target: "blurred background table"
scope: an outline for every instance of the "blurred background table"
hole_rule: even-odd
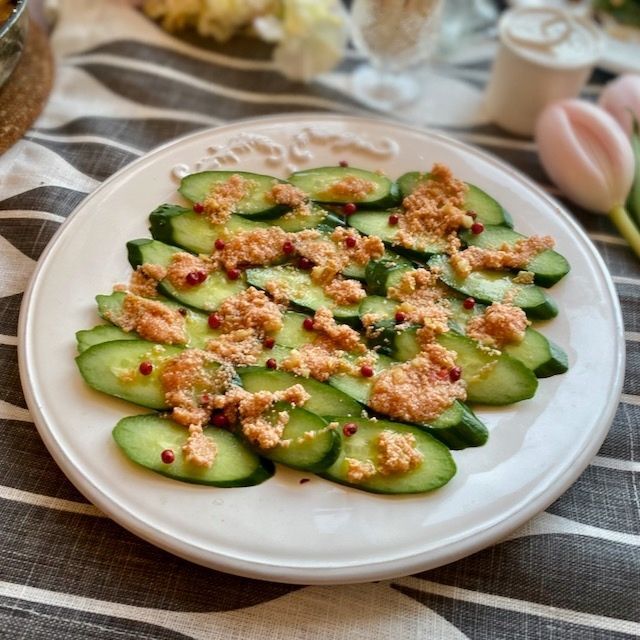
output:
[[[82,497],[62,474],[45,449],[29,416],[17,374],[17,321],[22,294],[41,251],[74,208],[106,178],[152,148],[175,137],[236,119],[290,111],[323,111],[374,115],[349,92],[349,73],[360,60],[352,53],[337,70],[306,86],[288,81],[273,71],[267,44],[241,37],[225,45],[175,39],[125,3],[114,0],[61,0],[57,22],[51,34],[56,77],[49,103],[35,124],[0,160],[0,637],[10,639],[174,639],[417,638],[486,639],[544,638],[618,640],[640,637],[640,506],[638,489],[640,404],[640,270],[636,260],[606,218],[584,212],[566,202],[606,260],[619,294],[625,319],[628,361],[622,400],[610,432],[599,453],[574,486],[544,512],[500,544],[445,567],[404,578],[363,585],[327,587],[299,587],[243,579],[195,566],[149,545],[113,523]],[[425,73],[425,101],[396,114],[417,126],[433,127],[488,150],[514,166],[557,196],[539,165],[534,143],[505,134],[487,121],[481,101],[496,43],[489,38],[471,43]],[[610,75],[597,70],[584,93],[594,99]]]

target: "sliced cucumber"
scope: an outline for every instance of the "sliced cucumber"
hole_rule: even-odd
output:
[[[128,333],[116,326],[108,324],[96,326],[88,330],[83,330],[76,332],[77,349],[79,354],[93,346],[105,342],[117,340],[135,340],[140,338],[134,333]]]
[[[292,211],[284,215],[269,221],[270,225],[277,226],[288,232],[295,232],[307,229],[315,228],[322,224],[332,228],[345,224],[339,218],[325,209],[315,204],[312,204],[310,213],[303,213]]]
[[[554,300],[541,288],[532,284],[519,284],[514,281],[515,275],[505,271],[498,271],[482,270],[474,271],[466,278],[460,277],[450,264],[446,256],[434,256],[429,262],[429,266],[440,270],[440,279],[451,288],[482,303],[501,302],[507,298],[514,304],[522,308],[530,318],[546,319],[554,317],[558,314],[558,308]]]
[[[349,323],[358,324],[358,305],[343,306],[339,305],[323,291],[322,287],[312,281],[309,273],[296,268],[291,265],[249,269],[246,273],[247,281],[250,285],[266,290],[268,282],[275,282],[286,289],[290,301],[300,307],[314,311],[322,307],[330,308],[336,320]]]
[[[406,494],[427,492],[441,487],[453,477],[456,471],[456,465],[447,447],[420,429],[409,425],[380,420],[374,421],[360,418],[354,419],[336,418],[342,428],[346,422],[356,423],[358,429],[351,437],[342,437],[342,448],[339,456],[335,463],[321,474],[326,479],[366,491],[377,493]],[[385,475],[378,473],[360,482],[351,482],[348,477],[348,466],[347,457],[362,462],[371,461],[375,463],[377,458],[377,441],[381,433],[386,430],[401,434],[408,433],[414,435],[416,448],[423,456],[423,460],[418,467],[405,473]]]
[[[521,343],[504,346],[504,352],[520,361],[533,371],[537,378],[543,378],[565,373],[569,367],[567,354],[558,346],[552,342],[541,333],[529,327],[525,333],[525,337]]]
[[[269,449],[256,448],[256,453],[274,462],[280,463],[292,468],[312,472],[320,472],[333,464],[339,455],[341,443],[340,437],[335,430],[327,427],[327,422],[319,416],[304,409],[298,408],[291,409],[291,405],[284,403],[278,403],[264,417],[267,421],[276,419],[277,412],[287,411],[290,416],[282,435],[282,439],[288,441],[287,445],[278,445]]]
[[[363,234],[377,236],[388,246],[393,247],[395,251],[405,253],[411,257],[423,260],[427,259],[432,255],[444,253],[447,247],[446,241],[427,242],[423,241],[415,241],[411,247],[400,246],[395,239],[398,231],[398,226],[389,224],[389,212],[367,211],[360,211],[348,217],[348,224]]]
[[[480,347],[474,340],[450,331],[438,336],[438,342],[447,349],[456,353],[456,364],[462,369],[462,378],[467,384],[467,398],[468,402],[492,405],[507,405],[533,397],[538,385],[536,375],[520,361],[505,354],[495,355]]]
[[[150,214],[150,230],[153,238],[164,243],[185,249],[196,254],[211,254],[214,249],[214,243],[218,238],[231,234],[263,228],[269,228],[266,223],[248,219],[237,215],[232,215],[225,224],[214,225],[204,216],[184,207],[164,204],[160,206]]]
[[[343,416],[356,416],[361,414],[363,407],[349,396],[330,386],[311,378],[306,378],[282,371],[266,369],[259,367],[248,367],[238,369],[238,373],[246,390],[252,393],[262,390],[273,391],[283,390],[296,384],[301,384],[309,394],[311,398],[303,405],[306,410],[321,416],[329,414]]]
[[[344,373],[331,376],[328,381],[330,385],[346,394],[363,405],[368,405],[372,383],[375,377],[365,377],[361,375],[352,375]],[[380,354],[373,368],[374,372],[374,376],[385,369],[395,364],[390,358]]]
[[[314,338],[314,334],[303,328],[303,322],[310,316],[292,311],[285,311],[282,316],[283,325],[280,331],[274,336],[278,344],[285,347],[298,348],[305,344],[310,342]]]
[[[173,309],[183,309],[185,321],[185,330],[188,340],[185,346],[192,348],[204,348],[208,340],[220,334],[220,332],[210,328],[208,324],[208,315],[201,312],[183,307],[175,301],[167,299],[158,299],[157,301]],[[119,319],[122,313],[122,307],[126,294],[122,292],[115,292],[108,295],[100,295],[96,296],[99,314],[105,319],[119,326]],[[137,337],[136,333],[128,334]]]
[[[523,269],[533,273],[535,284],[546,287],[552,286],[569,272],[570,266],[567,260],[560,254],[553,250],[545,250],[533,258]],[[498,249],[503,245],[513,245],[519,240],[527,237],[503,226],[493,226],[487,225],[482,233],[476,234],[466,231],[460,234],[460,238],[469,246],[476,246],[486,249]]]
[[[337,204],[350,202],[357,203],[364,203],[373,208],[384,208],[392,206],[399,202],[399,192],[396,184],[384,176],[365,170],[348,167],[322,167],[293,173],[288,180],[307,194],[314,201],[324,203],[333,203]],[[375,187],[372,191],[362,198],[357,198],[353,196],[340,196],[331,192],[331,187],[344,179],[352,176],[371,182]]]
[[[368,291],[372,294],[386,295],[390,288],[398,286],[404,274],[415,269],[409,261],[400,262],[394,259],[389,260],[383,257],[382,259],[369,262],[366,269],[366,282],[368,287]]]
[[[96,344],[83,352],[75,359],[81,374],[88,385],[99,391],[149,408],[161,410],[169,408],[165,400],[165,394],[160,377],[163,368],[168,361],[181,353],[182,347],[157,345],[153,343],[139,340],[119,340]],[[143,375],[139,369],[141,362],[149,362],[153,366],[150,375]]]
[[[182,179],[179,190],[182,195],[193,203],[204,201],[214,186],[227,182],[233,175],[238,175],[250,182],[247,195],[238,202],[234,209],[236,214],[257,219],[264,219],[278,217],[286,211],[286,207],[275,204],[269,196],[274,184],[286,182],[267,175],[236,171],[206,171],[188,175]]]
[[[522,363],[509,355],[495,353],[481,347],[476,341],[452,331],[439,335],[437,340],[442,346],[456,353],[456,365],[460,367],[467,386],[467,401],[493,405],[505,405],[533,397],[537,387],[537,380],[533,372]],[[416,327],[394,333],[395,337],[393,354],[400,361],[409,361],[421,353],[416,336]]]
[[[522,362],[535,373],[537,377],[541,378],[563,373],[568,370],[568,359],[566,353],[542,334],[529,326],[525,331],[524,339],[521,343],[505,345],[502,350]],[[486,306],[476,303],[472,309],[464,309],[461,299],[452,299],[448,300],[451,313],[451,325],[458,333],[466,333],[466,325],[470,319],[484,312]]]
[[[207,311],[211,311],[217,308],[225,299],[238,293],[244,289],[245,285],[242,277],[236,280],[229,280],[223,272],[215,271],[208,275],[207,279],[203,283],[193,286],[178,289],[169,282],[166,278],[159,283],[158,290],[186,306]],[[127,242],[129,262],[134,269],[139,265],[147,263],[160,265],[166,267],[170,264],[172,255],[183,250],[155,240],[141,239]]]
[[[246,446],[242,440],[228,431],[214,428],[206,428],[203,434],[217,446],[217,456],[210,468],[200,467],[185,461],[182,450],[187,438],[187,430],[170,419],[156,414],[149,414],[128,417],[119,421],[113,430],[113,438],[127,457],[135,463],[176,480],[219,487],[240,487],[257,485],[271,477],[275,471],[272,462],[263,460]],[[172,450],[176,459],[170,464],[163,463],[161,453],[166,450]]]
[[[416,423],[420,428],[424,429],[452,448],[459,449],[476,446],[480,446],[485,443],[488,437],[488,433],[485,426],[466,405],[457,401],[437,418],[427,423]],[[374,377],[368,378],[343,374],[333,376],[328,380],[330,384],[364,405],[369,405],[369,400]],[[385,355],[380,355],[374,370],[374,375],[398,363]],[[411,344],[417,349],[417,341]],[[411,357],[417,356],[417,350]]]
[[[496,200],[474,185],[467,183],[468,189],[465,201],[465,210],[477,213],[478,219],[485,224],[500,225],[511,227],[513,223],[511,217]],[[429,179],[429,173],[409,172],[400,177],[397,182],[403,198],[411,194],[418,184]]]
[[[467,405],[459,401],[455,401],[452,406],[447,409],[437,418],[427,423],[416,425],[428,432],[446,445],[451,449],[458,450],[470,447],[484,446],[488,439],[488,431],[486,427]]]
[[[378,321],[393,320],[395,315],[398,304],[397,302],[386,297],[374,295],[369,295],[361,301],[359,311],[361,319],[365,314],[373,314],[378,316]]]

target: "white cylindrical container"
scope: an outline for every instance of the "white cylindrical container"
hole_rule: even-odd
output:
[[[586,19],[562,10],[549,7],[523,7],[505,12],[499,24],[500,45],[494,64],[486,96],[486,106],[492,120],[508,131],[528,137],[533,133],[537,117],[547,104],[562,99],[577,96],[589,77],[593,66],[600,56],[603,41],[601,33],[596,25]]]

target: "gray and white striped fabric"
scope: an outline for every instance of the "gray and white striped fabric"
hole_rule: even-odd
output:
[[[17,321],[22,294],[39,255],[60,224],[84,197],[115,171],[158,144],[185,133],[238,118],[290,111],[332,111],[348,113],[367,111],[347,91],[346,76],[356,60],[349,58],[340,70],[307,87],[289,82],[274,72],[266,45],[243,39],[208,49],[172,38],[124,3],[113,0],[62,0],[52,43],[58,67],[54,90],[46,110],[24,138],[0,158],[0,633],[1,639],[203,639],[390,638],[619,640],[640,637],[640,436],[640,273],[639,264],[606,219],[571,208],[603,255],[614,278],[624,313],[628,358],[623,397],[610,432],[597,457],[579,479],[558,501],[501,544],[448,566],[406,578],[363,585],[335,587],[299,587],[247,580],[198,567],[148,545],[110,521],[73,488],[47,453],[31,421],[19,382],[17,366]],[[548,188],[532,143],[505,136],[486,121],[481,110],[481,92],[486,81],[493,44],[473,46],[428,77],[433,96],[449,106],[427,121],[417,108],[402,115],[420,125],[437,126],[493,152]],[[586,94],[596,96],[606,76],[596,73]]]

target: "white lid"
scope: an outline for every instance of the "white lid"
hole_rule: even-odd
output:
[[[554,68],[572,68],[592,65],[599,58],[603,40],[600,30],[591,21],[566,11],[551,7],[520,7],[506,12],[501,19],[499,27],[501,40],[512,51],[538,65]]]

